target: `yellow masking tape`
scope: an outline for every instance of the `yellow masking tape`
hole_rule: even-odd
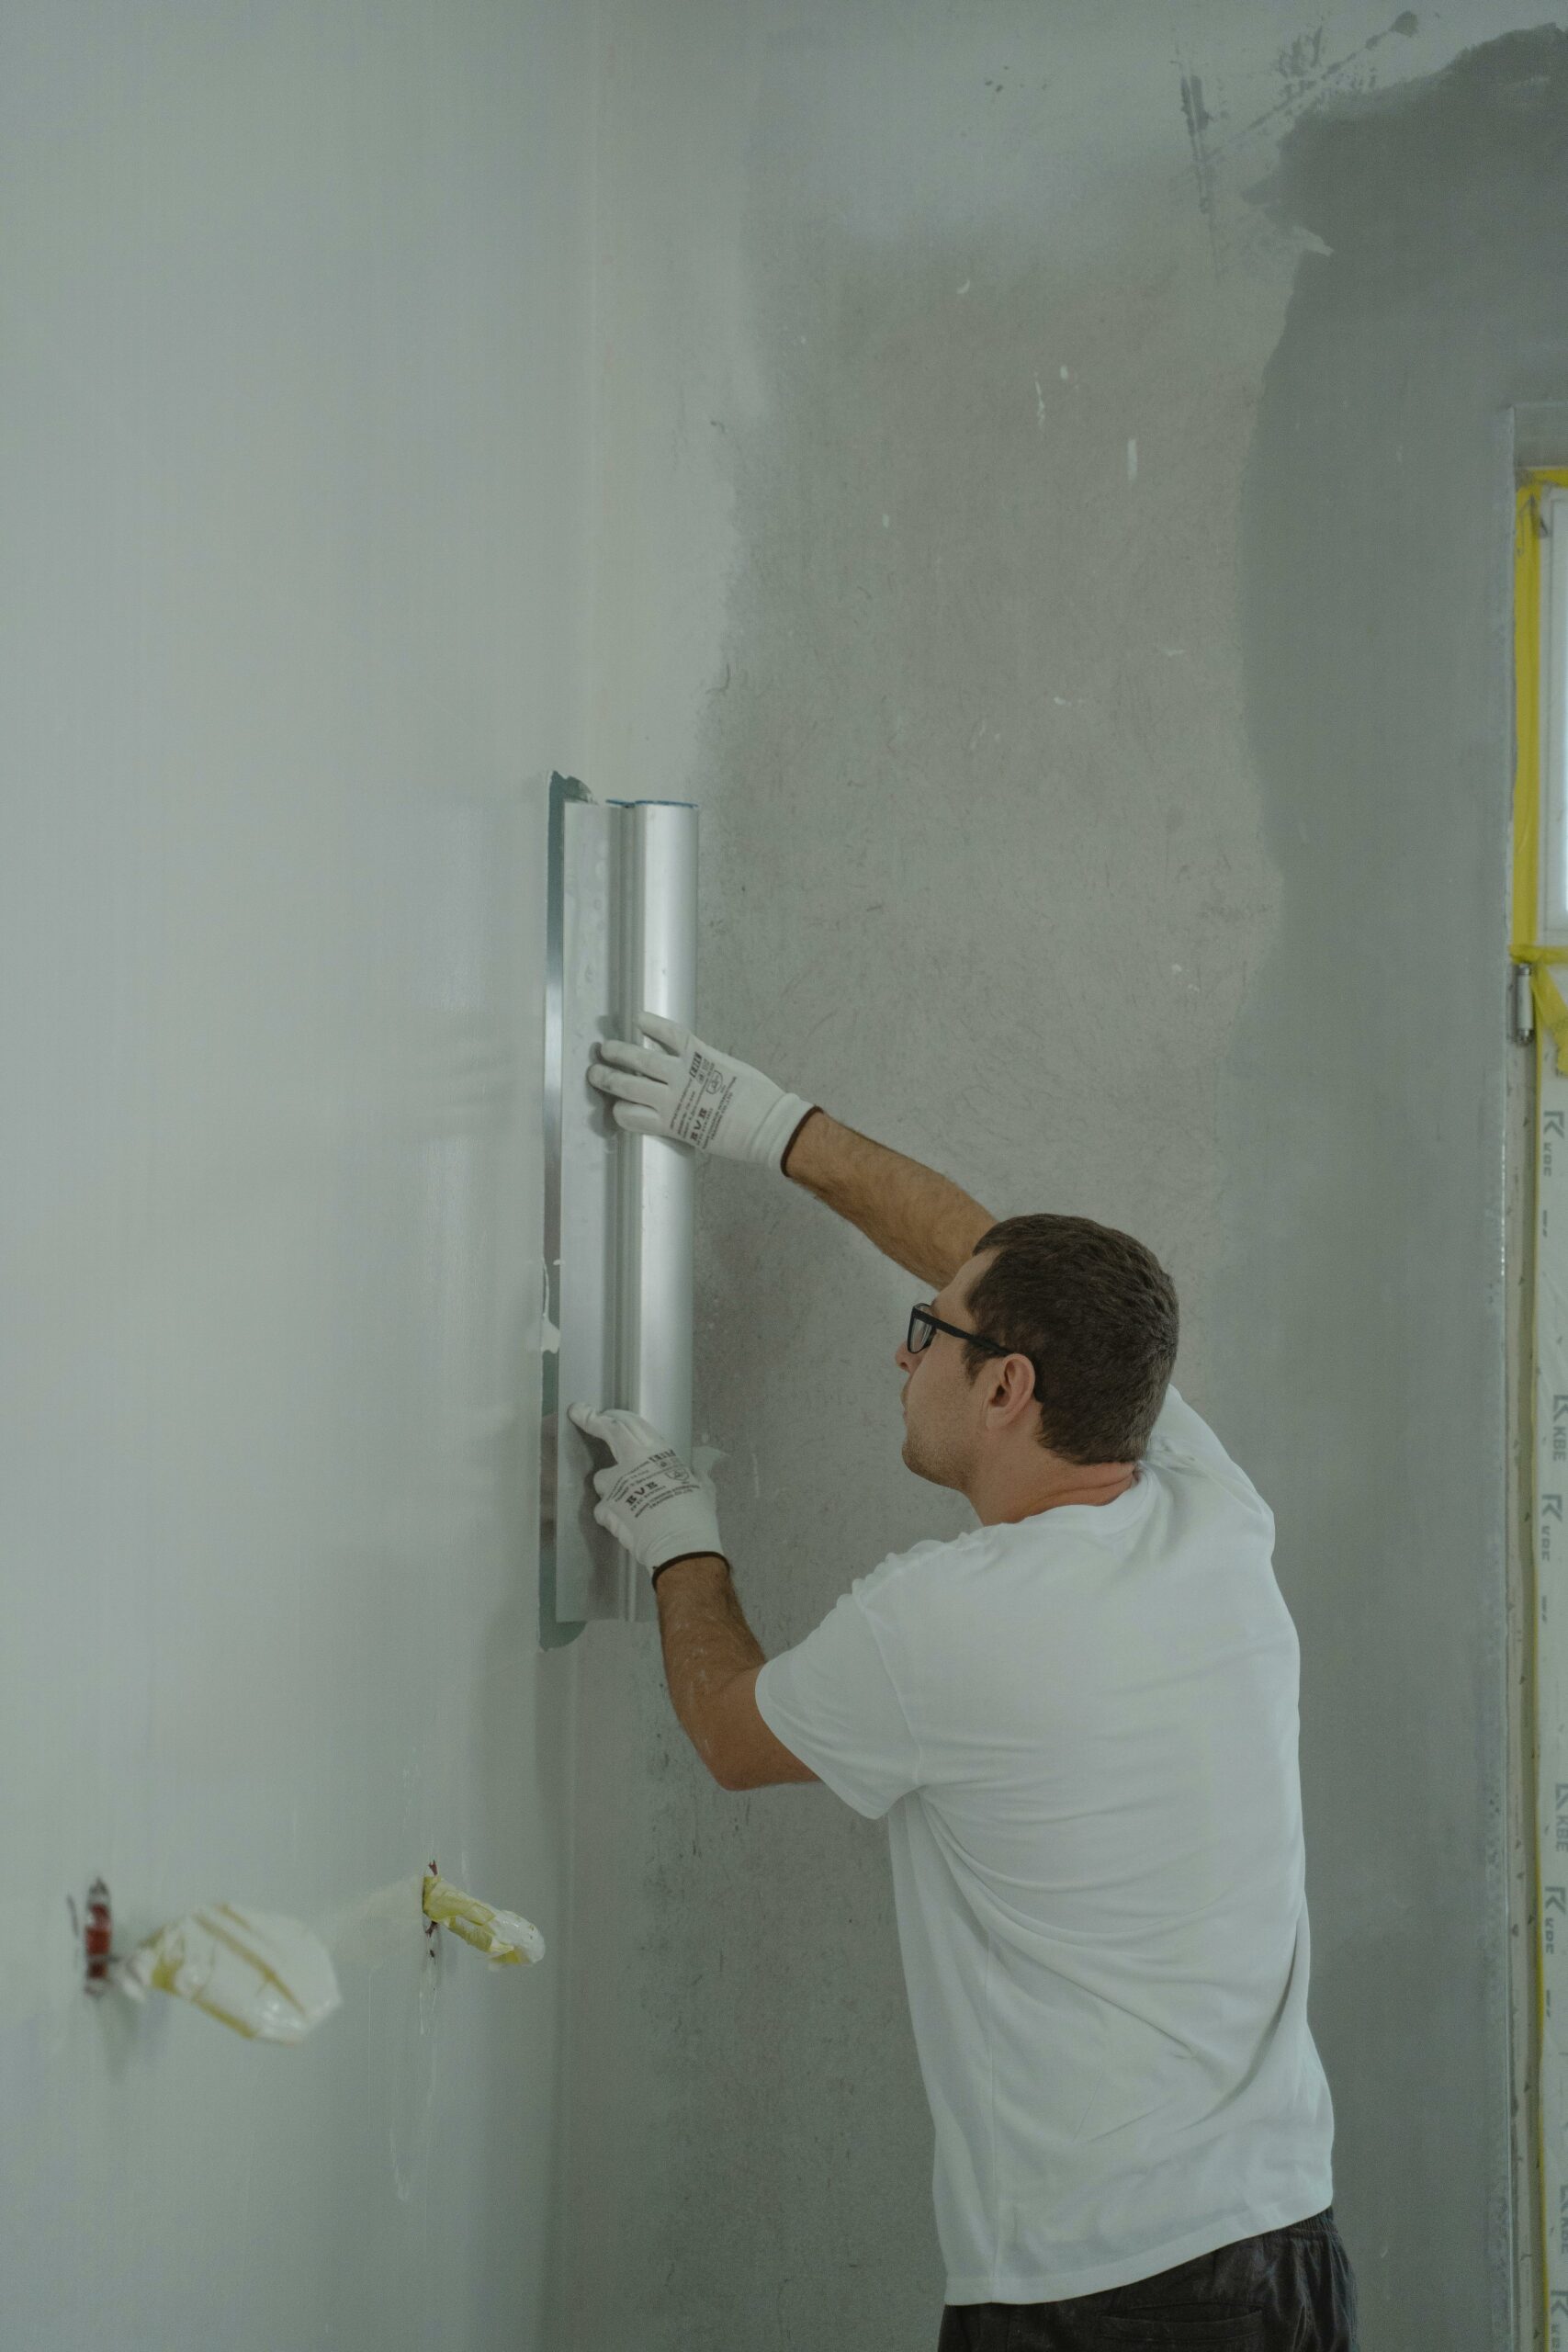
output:
[[[1549,1038],[1558,1077],[1568,1077],[1568,1009],[1552,968],[1568,961],[1568,948],[1547,945],[1540,937],[1540,867],[1543,789],[1540,695],[1541,639],[1541,560],[1540,495],[1547,487],[1568,491],[1568,469],[1535,469],[1519,480],[1516,500],[1515,574],[1516,774],[1513,809],[1513,878],[1510,953],[1515,962],[1529,966],[1535,1012],[1536,1104],[1546,1102]],[[1539,2245],[1547,2251],[1540,2269],[1544,2334],[1552,2335],[1555,2303],[1548,2217],[1550,2171],[1546,2110],[1554,2087],[1550,2073],[1537,2113],[1536,2152],[1540,2194]],[[1541,1456],[1537,1426],[1543,1369],[1540,1329],[1540,1273],[1530,1285],[1531,1374],[1525,1413],[1536,1471],[1535,1511],[1540,1511]],[[1541,1870],[1542,1848],[1538,1838],[1533,1855],[1536,1909],[1536,2052],[1547,2051],[1547,1987]],[[1551,1678],[1538,1648],[1530,1665],[1539,1721],[1551,1723]],[[1538,1764],[1538,1790],[1562,1775],[1552,1764],[1549,1736]],[[1543,1139],[1539,1130],[1536,1142],[1538,1199]]]
[[[1558,1073],[1568,1077],[1568,1005],[1550,967],[1568,963],[1568,946],[1548,944],[1540,938],[1541,772],[1540,751],[1540,493],[1547,486],[1568,490],[1568,469],[1540,469],[1520,477],[1516,498],[1515,567],[1516,772],[1512,816],[1513,866],[1511,958],[1530,967],[1537,1023],[1553,1040]]]
[[[443,1879],[426,1872],[423,1883],[423,1914],[501,1965],[536,1961],[544,1956],[544,1941],[537,1929],[519,1916],[500,1911],[464,1894]]]

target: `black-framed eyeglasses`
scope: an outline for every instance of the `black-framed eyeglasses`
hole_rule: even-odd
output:
[[[963,1339],[987,1352],[1004,1357],[1019,1351],[1003,1346],[976,1333],[961,1329],[935,1317],[926,1306],[918,1305],[911,1310],[906,1344],[907,1352],[913,1353],[922,1352],[937,1330]]]

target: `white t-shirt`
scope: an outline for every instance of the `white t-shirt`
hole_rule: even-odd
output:
[[[1230,2242],[1315,2214],[1332,2201],[1333,2104],[1307,2020],[1309,1939],[1298,1765],[1299,1644],[1272,1569],[1273,1515],[1201,1418],[1170,1388],[1134,1486],[1105,1505],[1068,1505],[894,1555],[853,1585],[812,1634],[761,1668],[755,1692],[763,1721],[828,1786],[866,1817],[888,1816],[897,1925],[917,2050],[935,2128],[934,2199],[949,2303],[1050,2301],[1136,2281]]]

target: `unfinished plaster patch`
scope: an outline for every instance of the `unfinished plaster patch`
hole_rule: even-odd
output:
[[[1201,79],[1195,74],[1180,74],[1180,100],[1189,137],[1197,187],[1199,209],[1213,233],[1213,166],[1205,135],[1213,120],[1204,104]]]
[[[1411,2176],[1409,2108],[1359,2106],[1356,2197],[1368,2243],[1485,2243],[1487,2257],[1438,2278],[1417,2261],[1386,2289],[1411,2341],[1508,2342],[1511,2296],[1505,1537],[1511,1493],[1506,1428],[1503,1154],[1509,1045],[1503,1000],[1511,767],[1509,407],[1567,387],[1568,35],[1550,26],[1471,49],[1440,74],[1301,114],[1258,199],[1280,225],[1323,241],[1299,259],[1283,333],[1266,370],[1243,492],[1237,610],[1261,818],[1280,882],[1282,924],[1239,1019],[1220,1076],[1217,1119],[1227,1248],[1194,1319],[1247,1335],[1246,1370],[1224,1374],[1213,1417],[1278,1514],[1278,1574],[1297,1617],[1318,1730],[1303,1741],[1303,1803],[1310,1822],[1361,1815],[1363,1851],[1352,1866],[1323,1840],[1319,1900],[1337,1928],[1314,1955],[1314,2006],[1339,2037],[1346,2088],[1391,2046],[1444,2155]],[[1398,1713],[1378,1712],[1391,1657],[1444,1736],[1416,1754]],[[1396,1892],[1398,1918],[1358,1905],[1360,1879]],[[1420,1606],[1390,1562],[1419,1552]],[[1440,937],[1440,1006],[1420,942]]]

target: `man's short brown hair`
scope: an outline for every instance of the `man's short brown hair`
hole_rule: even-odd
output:
[[[1136,1461],[1143,1456],[1165,1396],[1178,1351],[1179,1309],[1173,1283],[1152,1252],[1131,1236],[1080,1216],[1040,1214],[1016,1216],[995,1225],[974,1244],[974,1253],[995,1252],[977,1277],[967,1300],[968,1318],[984,1336],[1028,1356],[1034,1368],[1042,1446],[1077,1464]],[[996,1357],[965,1344],[964,1360],[971,1379]]]

